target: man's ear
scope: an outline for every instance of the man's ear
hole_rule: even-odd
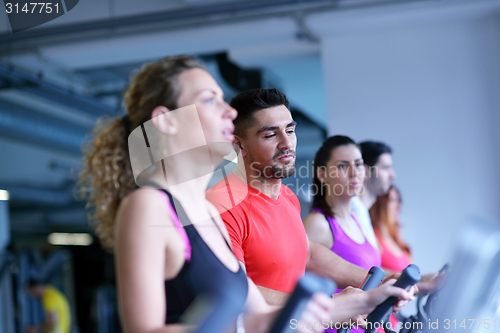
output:
[[[244,157],[248,154],[247,153],[246,148],[245,150],[246,145],[242,139],[239,136],[235,135],[234,135],[235,139],[234,138],[233,145],[234,149],[238,155],[239,155],[241,151],[241,156]]]
[[[151,120],[155,127],[162,133],[171,135],[175,135],[178,130],[178,121],[175,117],[173,112],[169,112],[170,110],[164,106],[156,106],[152,112],[151,116]]]

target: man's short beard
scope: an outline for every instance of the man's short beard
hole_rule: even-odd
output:
[[[294,158],[289,163],[282,166],[278,165],[268,165],[264,166],[259,162],[252,162],[251,169],[258,172],[257,178],[266,179],[282,179],[290,177],[294,175],[296,170],[295,161],[295,157],[296,155],[294,150],[288,150],[279,152],[273,156],[272,161],[277,162],[280,157],[287,154],[291,154]],[[250,152],[249,154],[250,160],[255,161],[254,155]]]
[[[274,166],[266,168],[265,167],[261,175],[265,178],[272,179],[282,179],[290,177],[294,175],[296,170],[295,163],[293,162],[294,163],[290,165],[280,166]]]

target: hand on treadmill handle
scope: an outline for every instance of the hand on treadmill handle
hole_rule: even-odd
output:
[[[399,300],[395,297],[389,297],[388,299],[376,307],[376,309],[367,317],[368,327],[365,333],[372,333],[376,331],[374,328],[376,323],[386,319],[392,311],[392,306]],[[417,283],[420,279],[420,269],[415,265],[411,264],[402,272],[400,277],[394,284],[394,286],[404,289],[412,286]]]
[[[315,292],[309,300],[298,321],[304,323],[323,323],[331,317],[331,313],[333,309],[333,304],[331,301],[331,297],[326,294],[322,292]],[[304,325],[303,328],[299,326],[297,330],[292,332],[301,333],[310,333],[323,332],[322,325],[313,325],[310,328],[308,325]]]
[[[367,275],[364,280],[360,286],[360,289],[364,291],[368,291],[373,289],[376,288],[385,277],[385,273],[381,268],[374,266],[369,270],[369,271]],[[346,333],[350,332],[350,329],[344,328],[338,329],[337,333]],[[357,320],[354,322],[358,322]]]
[[[322,292],[329,296],[336,288],[335,283],[327,278],[321,277],[309,272],[306,272],[305,276],[299,280],[296,287],[289,300],[278,316],[269,333],[292,333],[296,331],[292,329],[291,320],[302,321],[302,312],[307,308],[308,311],[305,314],[306,318],[309,316],[314,316],[314,305],[309,306],[308,302],[315,292]],[[315,298],[316,301],[321,302],[323,300]]]

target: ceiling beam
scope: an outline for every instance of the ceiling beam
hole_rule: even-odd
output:
[[[122,110],[111,107],[103,103],[99,100],[91,96],[86,96],[60,87],[44,80],[42,76],[29,73],[0,62],[0,79],[4,82],[17,89],[70,107],[75,109],[80,110],[97,117],[104,115],[117,116]]]
[[[87,38],[96,39],[114,37],[121,35],[135,34],[153,30],[162,30],[177,29],[210,24],[236,21],[241,23],[241,19],[252,19],[280,15],[295,16],[299,13],[315,13],[339,9],[346,9],[377,6],[383,4],[406,3],[414,1],[427,1],[425,0],[278,0],[249,0],[236,2],[214,3],[191,6],[191,7],[146,14],[106,18],[71,24],[36,28],[18,33],[6,33],[0,34],[0,48],[8,54],[47,45],[74,41],[76,35],[79,40]]]
[[[85,135],[89,132],[90,128],[70,123],[57,118],[51,117],[15,104],[0,100],[0,136],[47,147],[63,151],[72,153],[76,155],[81,155],[81,147],[84,142]]]

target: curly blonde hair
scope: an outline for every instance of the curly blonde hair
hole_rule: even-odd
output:
[[[186,55],[167,57],[155,62],[147,63],[134,75],[124,97],[124,103],[127,110],[126,118],[115,118],[103,117],[99,119],[91,134],[92,140],[82,147],[83,155],[83,168],[79,175],[78,188],[79,197],[88,201],[86,206],[89,210],[89,219],[95,226],[95,232],[106,250],[112,251],[114,246],[115,216],[121,200],[130,192],[137,187],[134,180],[127,143],[127,138],[132,130],[151,119],[151,113],[155,107],[162,105],[173,111],[178,107],[178,99],[182,89],[178,81],[178,77],[182,72],[195,68],[205,69],[204,65],[197,59]]]

